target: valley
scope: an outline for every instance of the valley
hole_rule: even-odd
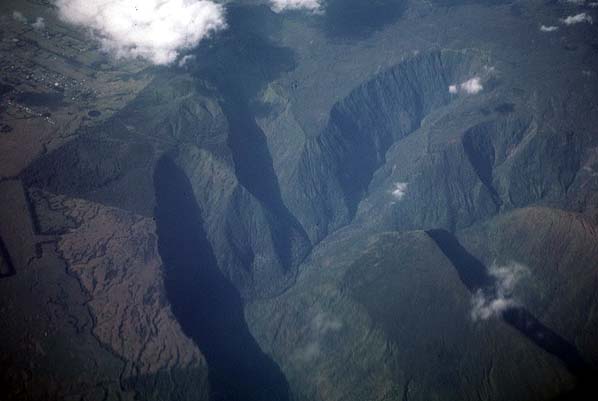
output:
[[[373,6],[357,0],[330,0],[325,13],[275,13],[261,0],[226,3],[229,27],[193,49],[186,63],[166,67],[110,58],[90,48],[75,58],[64,49],[49,65],[66,78],[87,76],[89,87],[104,89],[85,101],[69,100],[51,88],[15,82],[16,74],[2,74],[0,122],[13,128],[1,134],[0,293],[2,385],[7,399],[309,401],[314,400],[539,400],[594,399],[593,378],[598,371],[598,141],[598,37],[595,24],[564,25],[558,21],[582,7],[571,2],[517,1],[379,1]],[[14,59],[19,68],[41,69],[50,46],[40,38],[37,49]],[[21,11],[48,18],[48,36],[66,28],[52,16],[51,5],[30,0]],[[6,29],[18,23],[6,12],[2,22],[2,46],[38,33]],[[11,118],[26,107],[37,117],[24,120]],[[558,30],[547,33],[538,27],[553,20]],[[66,44],[73,31],[48,43]]]

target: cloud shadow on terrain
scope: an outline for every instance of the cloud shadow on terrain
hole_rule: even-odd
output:
[[[475,4],[489,5],[491,6],[496,5],[509,4],[514,2],[514,0],[431,0],[431,4],[432,3],[438,6],[451,7],[466,5]]]
[[[229,134],[227,143],[234,159],[236,177],[243,186],[270,211],[269,219],[278,232],[273,238],[277,253],[284,267],[288,268],[302,259],[306,255],[309,241],[303,228],[283,202],[280,188],[266,136],[256,122],[256,117],[266,106],[255,99],[268,83],[276,79],[283,73],[294,69],[296,65],[295,56],[292,50],[277,45],[268,38],[280,28],[280,17],[273,13],[266,7],[230,6],[228,11],[229,29],[220,38],[221,43],[211,46],[203,46],[198,49],[197,58],[200,62],[193,67],[193,73],[200,79],[207,79],[215,85],[221,98],[220,104],[229,125]],[[293,255],[292,232],[300,233],[304,251],[298,255]]]
[[[278,365],[262,352],[249,330],[244,317],[242,300],[238,292],[219,270],[213,251],[204,231],[199,207],[195,200],[191,185],[185,173],[166,155],[158,161],[154,174],[154,181],[157,205],[155,211],[159,251],[163,261],[166,293],[174,314],[184,331],[197,345],[207,360],[211,390],[213,400],[237,400],[241,401],[262,400],[283,401],[288,399],[288,384]]]
[[[462,247],[454,236],[447,231],[442,229],[434,229],[426,232],[455,267],[460,278],[463,283],[470,292],[474,292],[479,289],[483,289],[492,287],[493,281],[486,268],[482,262],[469,253],[466,249]]]
[[[374,32],[383,28],[395,22],[403,15],[407,4],[406,0],[332,0],[327,3],[324,16],[324,31],[330,37],[337,38],[356,39],[365,38]]]
[[[277,17],[266,7],[229,6],[227,16],[230,27],[214,46],[201,45],[197,52],[198,62],[192,68],[193,74],[201,80],[207,79],[215,85],[221,98],[220,103],[230,126],[228,142],[235,162],[236,175],[245,188],[266,205],[275,209],[283,207],[278,183],[265,135],[256,123],[255,116],[266,106],[256,101],[256,97],[266,86],[270,82],[278,78],[282,73],[293,70],[296,65],[294,52],[287,48],[276,45],[268,37],[278,30]],[[255,22],[248,25],[248,21]]]
[[[0,256],[2,259],[0,265],[0,279],[12,276],[16,273],[14,267],[11,257],[3,241],[0,237]]]
[[[539,347],[558,358],[566,367],[570,373],[578,379],[580,388],[586,388],[588,381],[593,372],[591,368],[583,359],[578,349],[564,338],[543,324],[527,310],[521,306],[512,306],[501,313],[502,319]],[[461,280],[472,294],[479,289],[488,289],[494,287],[493,278],[488,274],[486,266],[466,250],[450,232],[441,229],[427,230],[427,233],[450,261],[457,271]]]

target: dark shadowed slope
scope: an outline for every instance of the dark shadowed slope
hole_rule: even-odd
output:
[[[590,366],[585,362],[576,346],[539,321],[533,314],[524,307],[515,305],[508,308],[501,314],[502,319],[530,340],[537,346],[560,359],[561,361],[574,376],[580,380],[580,386],[587,387],[586,382],[592,374]],[[493,278],[487,273],[487,269],[482,262],[468,252],[453,235],[444,230],[428,230],[428,234],[452,263],[458,273],[460,278],[469,291],[474,292],[478,290],[482,290],[492,293],[494,289]]]
[[[396,22],[403,14],[405,10],[407,1],[402,0],[332,0],[327,3],[326,12],[324,15],[324,30],[327,35],[334,38],[345,39],[363,39],[386,26]]]
[[[291,271],[294,266],[304,259],[310,246],[307,236],[299,222],[288,209],[283,201],[277,176],[273,166],[272,156],[265,134],[256,122],[256,116],[267,106],[255,103],[254,98],[267,84],[295,67],[296,63],[294,52],[288,48],[277,45],[268,37],[277,31],[280,22],[268,7],[249,7],[241,5],[232,5],[228,10],[229,28],[220,38],[219,46],[201,46],[197,51],[197,58],[203,62],[191,67],[197,77],[208,77],[217,88],[221,97],[220,106],[229,126],[227,141],[234,162],[235,174],[241,185],[255,197],[268,211],[267,220],[276,232],[272,240],[284,271]],[[299,245],[294,244],[293,236]],[[255,21],[248,25],[247,21]],[[292,249],[298,247],[299,251]]]
[[[181,169],[169,158],[162,158],[157,165],[154,176],[157,204],[155,215],[159,240],[159,250],[164,264],[166,292],[174,313],[186,334],[194,340],[207,359],[213,400],[252,400],[275,401],[288,399],[288,385],[277,365],[263,353],[249,332],[244,317],[242,300],[237,291],[220,272],[211,246],[206,237],[200,215],[200,211],[195,199],[188,179]]]
[[[10,256],[1,238],[0,239],[0,278],[12,276],[15,272],[13,264]]]

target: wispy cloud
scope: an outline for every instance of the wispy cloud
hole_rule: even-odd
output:
[[[302,9],[314,12],[320,11],[322,6],[321,0],[271,0],[271,6],[272,10],[278,13],[288,10],[298,10]]]
[[[190,62],[196,58],[195,55],[186,55],[180,59],[178,63],[179,68],[180,67],[184,67]]]
[[[132,58],[140,57],[148,60],[155,64],[170,64],[178,58],[181,52],[194,47],[203,39],[226,26],[223,6],[209,0],[54,0],[60,16],[64,21],[87,28],[101,43],[104,49],[117,57]]]
[[[320,345],[318,341],[314,341],[307,344],[307,345],[294,353],[297,359],[303,362],[308,363],[314,360],[321,354]]]
[[[23,23],[27,23],[27,19],[21,12],[17,11],[13,11],[12,16],[13,19],[19,22]]]
[[[591,16],[586,13],[580,13],[575,15],[569,16],[563,19],[561,19],[561,22],[566,25],[572,25],[582,23],[588,23],[592,24],[593,20]]]
[[[44,18],[40,17],[39,16],[33,24],[32,22],[32,27],[36,30],[42,30],[46,27]]]
[[[553,32],[558,30],[559,29],[558,26],[551,26],[541,25],[540,27],[540,31],[545,32]]]
[[[318,312],[311,322],[309,338],[311,340],[304,346],[295,351],[295,356],[300,362],[308,363],[318,358],[321,354],[321,345],[323,338],[327,335],[338,331],[342,329],[343,325],[342,321],[324,312]]]
[[[471,316],[473,320],[486,320],[495,316],[499,316],[507,309],[518,304],[513,294],[517,285],[522,278],[530,272],[524,265],[514,262],[512,262],[506,265],[500,266],[495,264],[490,267],[489,274],[495,279],[495,285],[491,294],[488,294],[482,290],[478,290],[474,295],[472,299],[472,303]]]
[[[329,315],[323,312],[319,312],[314,318],[312,322],[312,327],[318,334],[322,335],[332,331],[337,331],[341,329],[343,325],[340,320]]]
[[[407,193],[408,183],[402,182],[397,182],[396,184],[395,182],[393,189],[391,193],[396,200],[402,200],[406,194]]]

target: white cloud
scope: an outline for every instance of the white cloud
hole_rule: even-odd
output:
[[[273,11],[279,13],[288,10],[297,10],[302,9],[311,11],[316,12],[321,10],[322,5],[320,0],[271,0],[271,7]]]
[[[540,27],[540,31],[545,32],[550,32],[557,31],[559,28],[556,26],[551,26],[541,25]]]
[[[62,19],[67,22],[88,28],[101,43],[104,49],[117,57],[132,58],[140,57],[157,64],[169,64],[176,60],[180,53],[195,46],[204,38],[226,26],[223,6],[209,0],[54,0]]]
[[[499,316],[507,309],[518,304],[515,299],[513,293],[517,285],[522,278],[530,272],[525,266],[518,263],[513,262],[507,265],[503,266],[494,265],[489,269],[489,273],[495,281],[495,286],[494,291],[491,295],[485,294],[483,290],[478,290],[474,295],[472,299],[472,305],[471,316],[473,320],[486,320],[492,317]]]
[[[476,94],[483,90],[483,86],[481,83],[481,78],[475,77],[459,84],[451,84],[448,88],[450,94],[456,94],[460,92],[464,92],[467,94]],[[493,71],[492,69],[488,71]]]
[[[481,83],[481,79],[479,77],[475,77],[473,78],[460,84],[461,91],[462,90],[468,94],[476,94],[483,90],[483,87]]]
[[[507,298],[487,298],[480,289],[478,290],[472,300],[472,307],[471,316],[474,321],[481,320],[486,320],[495,316],[499,316],[510,307],[514,305],[514,300]]]
[[[593,20],[591,16],[590,16],[586,13],[579,13],[579,14],[571,16],[569,16],[560,20],[566,25],[572,25],[585,22],[592,24]]]
[[[13,11],[12,15],[13,19],[19,22],[23,23],[27,23],[27,20],[21,12],[17,11]]]
[[[32,22],[32,27],[36,30],[41,30],[45,29],[45,23],[44,18],[40,17],[39,16],[33,24]]]
[[[404,196],[405,196],[407,191],[408,183],[402,182],[398,182],[394,184],[394,188],[391,193],[398,200],[402,200]]]

